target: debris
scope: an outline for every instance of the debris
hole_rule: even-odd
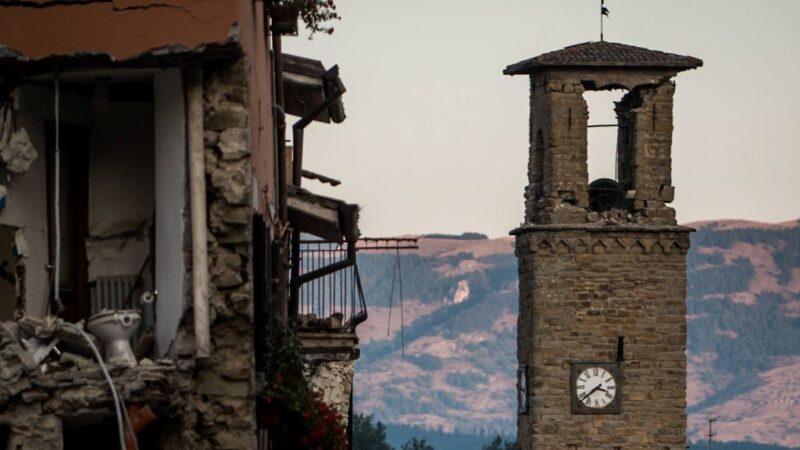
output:
[[[28,134],[24,127],[16,127],[14,104],[13,100],[6,102],[0,109],[0,158],[5,164],[8,170],[14,173],[23,173],[27,171],[34,160],[37,158],[38,154],[32,143]]]

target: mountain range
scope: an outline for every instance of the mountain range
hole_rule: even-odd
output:
[[[490,239],[474,232],[458,236],[430,235],[421,237],[419,250],[410,252],[366,252],[359,255],[359,267],[369,310],[369,320],[358,328],[362,351],[356,366],[355,410],[395,427],[435,430],[439,432],[513,436],[516,432],[516,325],[518,309],[517,271],[513,237]],[[744,442],[800,448],[800,221],[772,224],[743,221],[711,221],[693,224],[692,247],[687,260],[688,292],[688,437],[694,441],[706,440],[707,418],[717,416],[715,441]]]

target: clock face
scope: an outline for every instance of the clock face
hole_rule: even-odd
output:
[[[604,368],[595,366],[586,368],[580,372],[575,380],[575,393],[579,402],[586,407],[596,409],[601,409],[606,407],[613,401],[617,394],[617,383],[614,375]]]

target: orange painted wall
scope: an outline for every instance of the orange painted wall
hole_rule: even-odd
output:
[[[11,6],[0,6],[0,43],[23,54],[30,59],[39,59],[54,55],[69,55],[79,52],[97,52],[111,55],[116,60],[125,60],[156,48],[172,45],[180,45],[192,48],[209,43],[219,43],[228,39],[231,29],[237,22],[237,0],[178,0],[156,1],[132,0],[116,0],[104,2],[65,4],[55,4],[43,7]],[[34,4],[47,4],[47,0],[29,1]]]
[[[269,56],[269,36],[265,35],[264,2],[254,2],[250,0],[238,0],[238,10],[241,35],[240,41],[245,53],[249,80],[251,141],[253,169],[258,182],[259,209],[266,216],[270,215],[268,205],[276,205],[277,200],[275,195],[276,183],[275,165],[276,153],[274,135],[274,121],[272,111],[273,97],[272,62]]]

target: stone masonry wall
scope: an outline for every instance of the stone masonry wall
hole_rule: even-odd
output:
[[[600,71],[594,72],[546,72],[530,78],[530,104],[528,184],[525,190],[525,224],[588,223],[612,219],[622,222],[675,225],[675,210],[666,205],[674,200],[674,188],[671,184],[671,151],[673,124],[672,118],[674,85],[670,78],[674,73],[668,71],[644,72]],[[617,105],[619,132],[617,155],[619,182],[626,191],[628,203],[624,211],[600,214],[589,210],[587,133],[588,109],[582,94],[587,90],[613,89],[625,88],[630,90]]]
[[[186,286],[184,311],[173,348],[174,366],[169,362],[120,372],[112,369],[112,375],[127,400],[153,405],[166,424],[159,448],[187,450],[201,449],[244,450],[256,448],[253,298],[251,256],[251,240],[253,202],[247,78],[243,61],[215,63],[204,68],[203,90],[208,228],[208,246],[210,285],[211,357],[204,359],[195,359],[191,291],[191,245],[189,233],[185,233]],[[43,374],[17,343],[5,324],[0,330],[0,424],[9,426],[11,433],[10,449],[62,449],[62,416],[102,412],[110,413],[110,397],[103,378],[94,363],[53,374]]]
[[[349,413],[354,376],[354,361],[337,361],[335,362],[323,362],[316,364],[311,375],[311,388],[323,394],[323,401],[335,409],[342,419],[345,426],[347,424]]]
[[[587,132],[588,108],[583,96],[584,88],[580,83],[566,83],[562,80],[543,77],[531,77],[531,113],[530,122],[531,144],[529,172],[529,187],[526,191],[526,223],[555,223],[579,221],[585,222],[585,210],[588,206]],[[541,130],[544,147],[543,151],[536,151],[536,137]],[[536,185],[536,165],[541,167],[541,186]],[[536,155],[543,158],[542,162],[537,161]]]
[[[685,259],[689,244],[689,229],[678,227],[580,227],[534,226],[522,230],[516,241],[516,251],[519,263],[520,312],[518,322],[518,359],[520,365],[529,365],[529,413],[518,416],[520,450],[604,449],[681,449],[685,447],[686,328],[685,313]],[[570,361],[616,361],[617,337],[624,336],[624,361],[622,365],[622,413],[618,415],[573,415],[570,410]]]
[[[633,202],[630,209],[646,217],[653,223],[675,224],[675,210],[665,205],[674,201],[674,188],[671,184],[671,154],[673,123],[673,97],[675,89],[673,82],[668,81],[656,86],[639,87],[628,93],[621,103],[629,107],[630,114],[632,159],[629,164],[629,180],[621,181],[626,189],[634,191]]]
[[[209,240],[208,245],[210,278],[211,357],[195,361],[191,302],[188,296],[176,347],[178,365],[187,375],[184,381],[185,401],[180,414],[180,425],[167,438],[164,448],[197,449],[252,449],[256,447],[254,354],[253,343],[253,300],[251,257],[252,201],[252,171],[248,119],[248,87],[244,62],[205,66],[203,92]],[[190,248],[187,254],[187,264],[191,263]]]

